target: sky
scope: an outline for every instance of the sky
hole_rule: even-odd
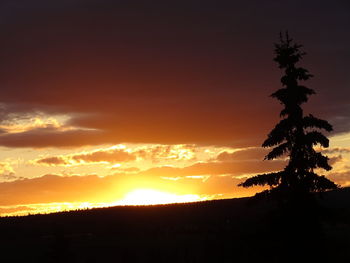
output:
[[[280,31],[288,30],[293,39],[304,46],[307,55],[300,63],[316,77],[304,84],[318,92],[305,106],[305,111],[330,122],[335,129],[330,135],[330,148],[324,151],[330,158],[334,169],[325,174],[341,186],[350,186],[350,76],[349,72],[350,46],[350,3],[346,1],[277,1],[273,0],[261,1],[203,1],[65,0],[5,0],[0,2],[0,88],[0,215],[23,214],[100,206],[162,202],[176,202],[251,196],[262,188],[244,188],[236,186],[249,176],[281,169],[286,165],[284,160],[262,161],[268,150],[260,147],[265,137],[278,121],[281,106],[268,95],[280,87],[281,72],[273,61],[273,50]]]

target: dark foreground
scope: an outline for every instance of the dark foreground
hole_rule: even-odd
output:
[[[118,207],[22,217],[0,218],[0,262],[166,262],[295,262],[350,262],[350,189],[343,189],[338,191],[325,194],[324,200],[320,200],[321,208],[310,212],[295,209],[291,212],[282,211],[270,203],[252,203],[250,199],[236,199],[174,205],[142,207]]]

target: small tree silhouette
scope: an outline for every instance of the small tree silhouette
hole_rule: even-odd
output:
[[[276,194],[280,194],[285,197],[297,196],[300,197],[313,192],[318,192],[337,188],[336,184],[325,177],[316,174],[314,169],[322,168],[328,171],[332,168],[328,163],[328,157],[323,155],[319,152],[315,152],[314,145],[320,145],[326,148],[329,146],[329,139],[317,130],[323,129],[329,132],[332,131],[332,127],[327,121],[317,118],[312,115],[304,116],[301,105],[307,101],[310,95],[315,94],[314,90],[299,84],[300,81],[305,81],[313,77],[306,68],[297,67],[296,64],[306,53],[300,50],[302,45],[295,44],[286,31],[285,37],[280,32],[280,43],[275,44],[275,56],[274,60],[278,63],[280,69],[284,69],[284,74],[281,79],[283,87],[272,94],[272,97],[278,99],[284,108],[279,115],[282,119],[268,135],[268,138],[263,142],[262,147],[275,147],[266,155],[264,160],[272,160],[282,156],[287,156],[289,160],[288,164],[282,171],[259,175],[249,178],[238,186],[246,187],[267,185],[271,188],[260,193],[257,195]]]

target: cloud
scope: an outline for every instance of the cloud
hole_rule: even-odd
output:
[[[342,163],[344,159],[343,159],[342,155],[337,155],[339,156],[334,156],[329,158],[329,163],[331,166],[335,165],[339,163]]]
[[[3,162],[0,162],[0,182],[7,182],[16,180],[21,179],[15,175],[15,172],[10,162],[5,161],[1,161]]]
[[[94,151],[84,153],[56,156],[40,158],[30,162],[38,165],[57,166],[66,166],[86,164],[97,163],[117,163],[135,161],[137,156],[122,149],[109,148],[109,149],[96,150]]]
[[[175,181],[163,179],[154,174],[150,175],[141,173],[137,174],[124,174],[112,175],[101,178],[95,175],[77,176],[72,176],[46,175],[37,178],[18,180],[11,182],[4,182],[0,183],[0,206],[19,206],[41,204],[59,203],[72,202],[108,203],[122,199],[128,192],[137,189],[154,189],[181,195],[188,194],[210,195],[225,194],[231,196],[253,195],[256,189],[247,189],[237,186],[241,180],[228,176],[212,176],[206,180],[200,180],[190,177],[184,177],[179,180]]]
[[[38,159],[33,162],[40,165],[56,166],[60,165],[64,165],[63,166],[69,165],[69,162],[64,159],[66,158],[58,156],[53,156],[55,157],[47,157]]]
[[[247,160],[254,161],[259,161],[263,160],[270,150],[270,149],[263,148],[259,147],[260,148],[251,148],[243,149],[232,152],[224,151],[218,154],[216,158],[214,160],[221,162],[234,162],[249,161]],[[323,153],[331,153],[329,154],[336,153],[347,153],[348,148],[336,148],[334,149],[326,150],[322,150]],[[335,156],[331,156],[329,161],[330,165],[334,165],[343,161],[343,159],[342,155],[339,155]]]
[[[332,180],[344,187],[350,186],[350,170],[346,170],[346,171],[337,172],[328,174],[327,177],[328,177]]]
[[[74,131],[62,131],[52,127],[38,128],[15,134],[8,134],[1,130],[0,145],[10,147],[57,147],[108,144],[114,144],[124,142],[139,143],[222,145],[241,147],[260,145],[266,135],[276,122],[280,106],[267,96],[279,87],[280,72],[272,61],[273,42],[277,39],[281,27],[290,29],[296,39],[306,46],[308,53],[307,62],[312,73],[316,75],[312,83],[319,95],[313,97],[308,108],[315,116],[324,117],[334,123],[336,132],[349,131],[349,76],[347,72],[350,39],[347,30],[349,26],[347,2],[340,2],[329,11],[329,5],[314,2],[304,3],[300,11],[294,1],[286,1],[283,8],[291,11],[287,14],[281,15],[279,11],[281,7],[277,1],[246,3],[242,1],[238,4],[231,1],[222,1],[213,9],[210,0],[199,5],[196,0],[178,1],[168,4],[161,1],[153,1],[149,4],[103,0],[83,1],[36,1],[21,2],[21,8],[9,1],[3,2],[0,28],[4,36],[0,44],[3,55],[0,64],[2,95],[2,118],[41,111],[49,115],[63,114],[71,117],[67,125],[81,128]],[[327,28],[327,34],[314,34],[316,28]],[[254,12],[254,17],[247,19],[246,15]],[[297,22],[293,15],[296,11],[299,15]],[[311,12],[314,19],[308,19]]]
[[[119,170],[114,174],[102,178],[95,175],[80,176],[76,175],[71,176],[47,175],[38,178],[16,180],[11,182],[0,182],[0,206],[8,206],[32,204],[71,202],[82,202],[101,203],[117,201],[123,198],[129,191],[137,189],[156,189],[162,191],[180,194],[219,195],[222,197],[236,197],[252,195],[257,191],[261,191],[261,187],[248,189],[236,186],[246,177],[254,174],[267,172],[282,169],[285,164],[283,161],[253,161],[232,162],[219,162],[197,163],[183,168],[167,167],[152,168],[147,170],[141,171],[134,169],[125,171]],[[327,175],[337,183],[344,185],[348,185],[350,181],[350,176],[347,170],[343,172],[337,172]],[[173,178],[177,180],[170,180]]]
[[[350,148],[344,147],[335,147],[337,148],[333,148],[322,150],[323,153],[328,154],[345,154],[350,153]]]
[[[196,159],[196,152],[197,150],[195,145],[157,145],[153,146],[148,146],[142,147],[133,152],[134,154],[143,159],[148,159],[153,162],[168,161],[192,161]]]
[[[132,173],[136,173],[140,172],[140,169],[136,167],[129,167],[125,168],[119,167],[112,167],[111,170],[115,170],[118,173],[126,173],[124,174]]]
[[[93,130],[79,129],[69,130],[63,131],[54,127],[47,127],[45,128],[38,128],[22,132],[16,133],[6,133],[0,134],[0,145],[8,147],[31,147],[35,148],[52,147],[71,147],[85,145],[94,145],[103,143],[105,141],[104,136],[109,136],[102,131]]]
[[[0,207],[0,215],[7,214],[22,212],[29,213],[35,210],[34,208],[27,206],[12,206],[6,207],[6,206],[4,207]]]
[[[118,149],[112,149],[114,150],[100,151],[95,151],[90,153],[74,155],[72,157],[73,160],[79,163],[82,162],[87,162],[85,163],[93,162],[91,163],[98,162],[102,162],[115,163],[132,161],[136,159],[136,157],[128,152]]]
[[[8,134],[17,133],[22,133],[28,131],[42,128],[45,129],[57,129],[66,130],[72,127],[65,127],[57,118],[46,116],[43,114],[37,113],[36,115],[26,114],[25,113],[18,116],[14,114],[10,114],[7,118],[3,118],[1,122],[0,129],[4,131],[4,133],[10,133]]]
[[[31,161],[32,164],[53,166],[64,166],[85,164],[92,163],[113,163],[130,162],[139,159],[150,161],[154,163],[167,162],[195,161],[197,148],[193,145],[150,145],[127,149],[122,145],[118,145],[111,147],[87,152],[64,155],[44,157]]]
[[[213,162],[205,162],[201,163],[199,162],[192,165],[181,168],[167,166],[151,168],[147,170],[139,172],[140,175],[151,176],[180,177],[203,175],[225,175],[238,176],[246,174],[259,173],[283,169],[285,162],[283,161],[271,161],[267,162],[259,161],[244,161],[240,162],[227,162],[223,163]]]
[[[221,193],[237,196],[253,194],[256,189],[242,189],[236,185],[243,179],[235,178],[241,175],[254,173],[258,173],[281,169],[284,164],[282,161],[273,161],[269,162],[257,161],[243,161],[239,162],[217,162],[197,163],[182,168],[168,167],[162,167],[152,168],[142,171],[134,169],[124,171],[118,169],[115,174],[101,178],[95,175],[79,176],[72,176],[46,175],[38,178],[17,180],[12,182],[6,182],[0,183],[0,205],[18,205],[57,202],[103,202],[117,200],[121,198],[129,191],[135,188],[161,188],[160,190],[184,194],[195,193],[206,195]],[[46,163],[60,163],[61,159],[52,159]],[[179,176],[179,180],[169,180],[163,178],[175,178]],[[94,159],[94,161],[101,160],[100,158]],[[117,151],[122,151],[122,149],[117,149]],[[90,160],[92,155],[88,155]]]
[[[55,175],[46,175],[41,177],[30,179],[17,180],[12,182],[6,182],[0,183],[0,205],[19,205],[40,203],[61,202],[86,201],[86,200],[97,199],[99,193],[102,197],[105,191],[112,191],[110,180],[106,179],[104,180],[94,175],[78,177],[80,176],[63,177]]]
[[[260,148],[251,148],[238,150],[234,152],[230,152],[224,151],[219,154],[216,158],[217,161],[226,162],[232,161],[253,160],[263,160],[266,155],[269,151],[269,149],[258,147]]]

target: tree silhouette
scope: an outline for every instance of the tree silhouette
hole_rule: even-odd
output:
[[[325,177],[317,174],[314,169],[321,168],[327,170],[333,169],[328,163],[328,157],[319,152],[315,151],[314,146],[319,145],[326,148],[329,146],[329,139],[318,130],[332,131],[332,127],[327,121],[317,118],[312,115],[304,116],[303,110],[301,106],[303,103],[307,102],[310,95],[315,94],[314,90],[299,84],[300,81],[306,81],[312,77],[308,70],[296,65],[306,53],[301,51],[302,45],[295,44],[286,31],[285,37],[280,33],[280,42],[275,44],[275,56],[274,60],[278,63],[280,69],[284,70],[284,74],[281,79],[282,87],[270,96],[279,100],[284,107],[280,114],[282,119],[268,135],[268,138],[263,142],[262,147],[275,147],[266,155],[264,160],[272,160],[285,155],[289,160],[288,164],[282,171],[259,175],[249,178],[238,186],[246,187],[267,185],[271,188],[260,193],[260,195],[273,194],[280,194],[285,197],[300,196],[314,192],[319,192],[337,188],[336,184]]]

